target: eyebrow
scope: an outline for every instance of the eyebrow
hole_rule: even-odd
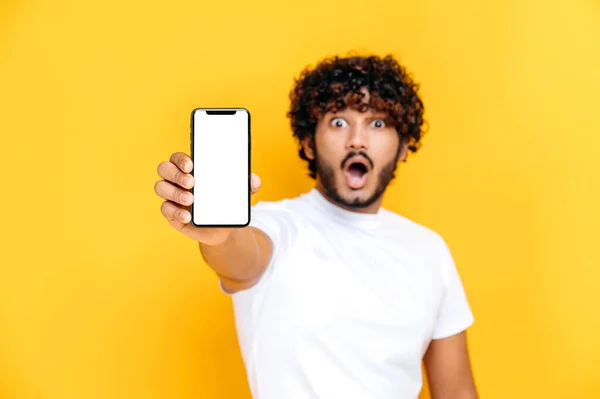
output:
[[[374,113],[376,114],[367,117],[366,119],[368,120],[379,119],[386,120],[388,117],[388,115],[384,113]]]
[[[371,115],[367,116],[365,119],[369,120],[376,119],[384,119],[384,120],[390,116],[387,113],[383,112],[371,112]],[[344,110],[331,115],[328,120],[332,120],[336,118],[342,118],[346,117],[347,113]]]

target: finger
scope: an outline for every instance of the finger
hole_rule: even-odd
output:
[[[193,167],[192,161],[190,157],[186,154],[182,152],[176,152],[171,156],[170,161],[171,162],[176,165],[179,169],[185,173],[189,173],[192,171]]]
[[[168,181],[176,184],[182,187],[187,189],[191,189],[194,185],[194,181],[193,177],[189,174],[184,172],[180,169],[172,162],[162,162],[158,167],[158,173],[161,178]]]
[[[174,202],[181,205],[188,206],[193,203],[193,195],[188,191],[184,190],[165,180],[157,181],[154,189],[157,195],[166,200]]]
[[[184,224],[190,223],[191,218],[190,213],[186,210],[178,206],[174,203],[169,201],[164,201],[161,206],[161,212],[164,216],[169,222],[178,222]],[[179,229],[182,227],[180,225]]]
[[[251,174],[251,193],[254,194],[258,192],[260,190],[261,186],[261,180],[259,176],[255,174]]]

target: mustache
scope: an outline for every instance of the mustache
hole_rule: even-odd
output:
[[[345,164],[352,158],[356,156],[359,156],[367,160],[372,170],[374,166],[373,160],[372,162],[371,158],[363,151],[362,150],[358,151],[353,151],[347,154],[347,155],[343,160],[341,164],[341,168],[343,169]]]

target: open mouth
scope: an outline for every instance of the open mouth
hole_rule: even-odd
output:
[[[345,169],[346,180],[348,185],[351,189],[360,189],[364,187],[366,183],[369,171],[369,167],[367,163],[361,159],[349,160]]]

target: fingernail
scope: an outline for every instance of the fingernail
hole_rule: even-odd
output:
[[[181,196],[181,201],[185,203],[192,202],[193,198],[191,194],[189,193],[182,193]]]
[[[187,212],[180,212],[179,217],[180,215],[180,220],[183,222],[187,222],[188,216]]]
[[[186,186],[191,186],[192,182],[192,179],[189,177],[184,177],[182,180],[183,185]]]
[[[191,171],[192,167],[192,166],[191,162],[187,161],[185,161],[183,165],[185,171],[187,172]]]

